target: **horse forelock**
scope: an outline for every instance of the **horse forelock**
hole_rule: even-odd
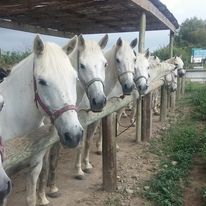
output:
[[[67,73],[73,73],[74,71],[70,61],[68,57],[64,51],[63,52],[62,48],[57,45],[53,43],[45,43],[43,54],[34,58],[34,66],[36,60],[38,63],[38,67],[36,68],[36,72],[39,73],[45,73],[43,72],[50,73],[48,72],[57,73],[62,72],[66,74]]]

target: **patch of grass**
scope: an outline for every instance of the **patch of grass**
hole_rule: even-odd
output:
[[[196,153],[201,153],[206,160],[206,129],[204,126],[206,118],[206,84],[189,83],[186,87],[186,96],[179,101],[180,110],[185,107],[184,111],[188,111],[184,115],[180,115],[178,122],[165,132],[160,139],[152,141],[151,151],[158,155],[160,158],[160,166],[156,175],[149,181],[144,184],[149,187],[144,187],[143,197],[145,197],[157,206],[183,206],[183,191],[185,186],[188,182],[187,178],[193,162],[193,158]],[[205,187],[202,194],[206,201],[206,187]]]
[[[188,125],[188,123],[179,123],[171,128],[167,131],[162,139],[162,151],[160,168],[160,172],[154,176],[150,182],[147,182],[149,189],[145,191],[143,195],[147,198],[152,201],[159,206],[179,206],[183,205],[182,194],[182,186],[181,188],[182,181],[188,174],[188,172],[191,166],[193,154],[199,150],[199,143],[200,139],[197,137],[197,133],[195,125]]]
[[[121,204],[121,202],[119,198],[115,197],[110,197],[104,202],[104,206],[120,206]]]
[[[9,51],[5,52],[4,50],[1,54],[0,59],[0,66],[4,68],[4,67],[6,68],[15,64],[19,62],[26,57],[32,52],[28,51],[22,52],[11,51],[11,52]]]

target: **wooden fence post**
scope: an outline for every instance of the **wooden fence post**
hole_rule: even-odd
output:
[[[143,108],[140,108],[140,102],[142,101],[139,101],[138,110],[138,115],[142,114],[141,115],[141,120],[137,120],[142,122],[137,124],[138,128],[135,130],[139,133],[136,134],[137,139],[135,140],[140,141],[140,137],[141,136],[141,140],[145,141],[146,140],[150,139],[151,135],[152,125],[152,112],[151,105],[152,97],[151,93],[149,94],[147,94],[143,99],[141,106]],[[145,49],[145,41],[146,23],[146,14],[143,12],[141,16],[140,24],[139,41],[139,48],[138,48],[140,53],[143,53]],[[140,135],[137,138],[137,134]],[[141,123],[141,128],[140,126]]]
[[[166,120],[167,114],[167,89],[165,85],[164,84],[161,88],[161,98],[160,113],[160,121],[163,122]]]
[[[117,177],[116,158],[116,147],[115,128],[115,123],[116,119],[114,116],[114,114],[110,114],[102,119],[102,134],[103,140],[102,144],[103,148],[102,152],[103,172],[103,189],[108,192],[112,192],[116,190],[117,186]]]
[[[184,95],[185,91],[185,77],[182,77],[181,86],[181,94]]]
[[[177,97],[177,101],[180,97],[181,91],[181,78],[177,77],[177,91],[176,93]]]
[[[137,98],[136,105],[136,143],[142,142],[141,141],[141,135],[142,119],[142,97],[140,96],[138,100]]]
[[[172,94],[171,92],[167,100],[169,105],[169,108],[171,108],[172,112],[175,108],[176,94],[174,91]],[[174,40],[174,32],[172,31],[170,31],[170,39],[169,48],[170,58],[174,57],[173,56],[173,52]]]
[[[150,93],[146,95],[143,97],[142,114],[142,141],[146,141],[150,140],[152,133],[152,94],[150,91]]]
[[[176,92],[172,92],[171,97],[171,111],[174,111],[176,104]]]

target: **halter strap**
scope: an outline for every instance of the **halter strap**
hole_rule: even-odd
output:
[[[118,73],[118,77],[119,79],[122,75],[126,74],[131,73],[134,75],[134,72],[132,71],[127,71],[123,72],[119,74]]]
[[[78,49],[77,54],[77,64],[78,76],[81,82],[84,83],[86,93],[88,94],[88,88],[95,82],[101,82],[103,86],[103,89],[105,87],[104,84],[103,80],[100,78],[94,78],[87,82],[85,82],[82,80],[80,74],[79,76],[80,72],[79,73],[80,69],[80,65],[79,60],[80,53]]]
[[[64,104],[64,107],[60,108],[60,109],[52,111],[41,99],[38,93],[36,79],[35,80],[34,69],[35,69],[34,62],[33,63],[33,76],[34,92],[34,100],[36,104],[37,108],[39,108],[38,105],[38,103],[41,107],[50,118],[50,119],[52,123],[53,124],[55,120],[65,112],[71,110],[77,111],[77,107],[74,105]]]
[[[5,147],[4,146],[2,137],[0,135],[0,153],[2,161],[3,162],[4,161],[4,157]]]
[[[144,76],[142,75],[137,78],[135,79],[134,80],[135,83],[140,79],[142,78],[146,80],[146,83],[148,83],[148,79]]]

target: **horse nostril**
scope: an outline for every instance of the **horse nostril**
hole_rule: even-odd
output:
[[[105,96],[104,99],[104,105],[106,105],[107,100]]]
[[[68,143],[72,143],[72,138],[69,133],[70,132],[66,132],[64,135],[66,143],[67,142]]]
[[[128,88],[127,83],[126,85],[125,83],[124,87],[127,91]]]
[[[9,194],[12,188],[12,183],[10,179],[7,184],[8,186],[7,191]]]
[[[95,105],[97,104],[95,98],[92,99],[92,104]]]

